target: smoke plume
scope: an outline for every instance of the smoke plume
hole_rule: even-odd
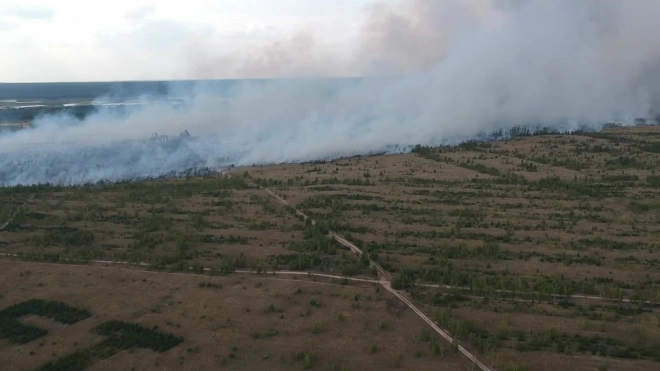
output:
[[[170,92],[174,96],[186,95],[189,103],[179,108],[153,103],[141,107],[125,117],[115,117],[102,112],[79,122],[67,117],[41,117],[34,128],[0,137],[0,185],[44,183],[72,184],[158,175],[202,166],[217,167],[258,163],[294,162],[384,151],[400,151],[414,144],[432,145],[474,138],[485,132],[517,126],[544,127],[565,130],[587,127],[597,129],[607,122],[632,123],[635,118],[657,113],[660,89],[660,44],[655,39],[660,2],[639,0],[412,0],[378,2],[368,9],[356,37],[343,50],[353,51],[347,55],[337,55],[322,38],[302,34],[276,43],[219,57],[205,53],[189,53],[195,60],[185,62],[205,76],[307,77],[259,82],[243,82],[222,93],[202,82],[194,92]],[[194,137],[160,143],[146,141],[154,132],[174,137],[187,129]],[[346,75],[364,77],[356,79],[323,79]]]

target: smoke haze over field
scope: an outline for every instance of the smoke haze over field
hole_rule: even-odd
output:
[[[65,117],[43,117],[37,120],[35,129],[0,136],[0,184],[9,185],[48,182],[71,184],[157,175],[193,167],[311,160],[395,149],[416,144],[430,145],[473,138],[481,133],[516,126],[544,126],[566,130],[584,126],[596,128],[607,122],[631,123],[634,118],[652,116],[660,91],[660,44],[655,39],[660,2],[651,0],[413,0],[379,2],[368,8],[351,44],[340,46],[304,30],[290,39],[224,54],[206,53],[209,43],[192,43],[183,63],[202,77],[332,77],[354,75],[374,77],[349,80],[310,78],[264,82],[244,82],[221,94],[202,83],[193,91],[171,91],[172,96],[187,96],[188,104],[179,108],[153,103],[119,118],[101,112],[81,122]],[[155,132],[173,137],[188,129],[194,138],[162,144],[140,141]]]

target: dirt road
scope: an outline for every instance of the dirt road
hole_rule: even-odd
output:
[[[377,263],[369,259],[370,265],[376,268],[380,279],[379,283],[387,290],[397,297],[419,316],[423,320],[437,333],[452,344],[457,346],[458,350],[476,366],[483,371],[495,371],[493,369],[478,360],[476,356],[471,353],[457,342],[449,333],[441,329],[430,319],[400,292],[391,287],[391,275]],[[353,252],[358,255],[362,255],[362,250],[352,243],[331,230],[329,233],[339,243],[344,246],[349,248]],[[286,206],[292,207],[288,202],[270,190],[257,185],[251,182],[250,186],[257,187],[267,193],[282,204]],[[310,219],[314,225],[315,221],[311,219],[301,211],[294,208],[296,214],[302,216],[305,220]]]

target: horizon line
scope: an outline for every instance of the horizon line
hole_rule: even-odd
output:
[[[6,82],[0,81],[0,85],[42,84],[81,84],[104,83],[143,83],[147,82],[156,83],[181,82],[197,82],[232,81],[260,81],[283,80],[294,80],[317,79],[357,79],[364,78],[387,77],[398,77],[396,76],[337,76],[333,77],[315,76],[303,76],[299,77],[257,77],[235,78],[184,79],[173,79],[167,80],[149,79],[139,80],[141,79],[131,80],[99,80],[77,81],[34,81],[12,82]]]

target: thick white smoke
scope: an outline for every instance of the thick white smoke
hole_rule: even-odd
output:
[[[627,122],[650,115],[660,90],[660,44],[655,39],[660,2],[652,0],[415,0],[377,3],[368,12],[353,55],[296,61],[308,75],[334,76],[343,74],[382,75],[355,80],[302,79],[240,84],[229,96],[198,88],[186,108],[176,109],[154,104],[121,119],[99,114],[75,125],[62,124],[62,118],[42,118],[34,129],[0,137],[0,184],[7,185],[44,182],[79,183],[158,175],[197,166],[220,166],[309,160],[388,150],[418,144],[427,145],[472,138],[484,132],[517,126],[544,126],[566,130],[582,125],[597,128],[608,121]],[[268,53],[254,63],[254,52],[232,56],[234,62],[220,64],[220,71],[233,64],[235,74],[243,61],[251,73],[296,76],[282,61],[293,60],[299,44],[291,50],[282,42],[272,62]],[[187,129],[195,138],[162,146],[133,140],[148,138],[154,132],[174,136]],[[199,62],[211,69],[212,63],[206,60]]]

